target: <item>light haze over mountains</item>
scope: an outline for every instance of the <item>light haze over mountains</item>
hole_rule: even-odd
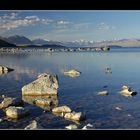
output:
[[[24,36],[16,35],[12,35],[14,36],[4,37],[1,36],[0,39],[13,44],[26,44],[43,45],[50,44],[63,45],[69,47],[94,47],[107,46],[116,45],[114,46],[130,47],[140,47],[140,39],[129,39],[113,40],[106,40],[98,42],[92,41],[87,41],[83,40],[77,41],[65,42],[52,41],[39,38],[32,40]]]

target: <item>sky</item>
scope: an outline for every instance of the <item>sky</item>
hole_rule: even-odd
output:
[[[140,38],[140,10],[134,11],[135,10],[131,11],[126,10],[122,11],[116,10],[118,11],[112,10],[113,11],[101,10],[79,10],[75,11],[69,10],[61,10],[63,11],[57,10],[51,10],[47,11],[47,10],[40,11],[36,10],[32,11],[19,10],[15,10],[7,11],[3,10],[1,11],[0,12],[0,36],[22,35],[27,37],[31,39],[42,38],[42,39],[58,41],[80,41],[78,40],[93,41],[113,40],[132,38]]]

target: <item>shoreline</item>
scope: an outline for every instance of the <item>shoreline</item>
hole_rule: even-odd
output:
[[[79,48],[18,48],[10,47],[12,48],[6,47],[1,47],[0,50],[0,52],[14,52],[12,53],[19,52],[89,52],[89,51],[93,52],[102,51],[109,51],[110,49],[110,47],[85,47],[81,48],[83,47]]]

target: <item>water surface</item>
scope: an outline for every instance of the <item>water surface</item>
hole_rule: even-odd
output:
[[[80,124],[78,128],[82,128],[85,124],[89,123],[93,124],[95,129],[139,129],[140,127],[140,62],[140,48],[129,48],[127,49],[113,49],[107,52],[57,52],[51,53],[43,52],[36,52],[18,53],[14,54],[10,53],[0,53],[0,64],[15,69],[14,71],[7,74],[0,75],[0,95],[4,94],[11,97],[21,97],[21,88],[26,84],[31,82],[36,79],[39,74],[46,72],[58,74],[59,82],[58,105],[67,105],[71,107],[75,111],[80,111],[85,113],[87,119]],[[72,121],[67,121],[62,118],[53,115],[49,112],[43,112],[43,109],[35,106],[25,102],[25,106],[29,109],[31,113],[29,117],[20,120],[16,122],[14,121],[9,121],[9,124],[1,125],[0,128],[7,128],[9,129],[16,128],[14,129],[23,128],[28,124],[30,120],[37,119],[42,126],[47,129],[64,129],[66,125],[72,124]],[[125,97],[119,94],[118,93],[123,85],[129,85],[133,89],[139,93],[135,96],[131,97]],[[73,78],[63,75],[64,71],[70,70],[71,69],[75,69],[80,71],[83,73],[78,77]],[[97,91],[108,90],[110,95],[105,96],[101,96],[97,95]],[[112,74],[106,73],[104,69],[108,67],[112,69]],[[121,107],[123,110],[116,110],[115,107]],[[1,118],[4,114],[0,111],[0,116]],[[104,88],[105,85],[108,88]]]

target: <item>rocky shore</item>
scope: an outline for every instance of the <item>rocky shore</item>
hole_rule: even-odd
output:
[[[58,49],[50,48],[25,48],[27,47],[21,48],[11,48],[13,47],[9,48],[3,47],[4,48],[0,48],[0,52],[9,52],[13,53],[22,52],[90,52],[105,51],[109,51],[110,49],[110,47],[90,47],[76,48],[59,48],[61,49],[57,48]]]

